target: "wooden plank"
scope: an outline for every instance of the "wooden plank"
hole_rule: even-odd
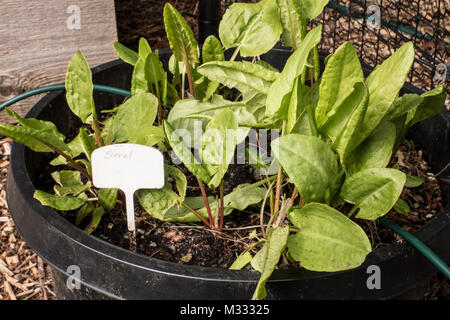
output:
[[[71,58],[78,49],[82,51],[91,67],[117,58],[113,48],[113,42],[117,40],[114,0],[57,0],[1,0],[0,5],[0,103],[22,92],[45,85],[64,82],[64,78],[67,66]],[[24,115],[43,95],[24,100],[14,105],[14,109],[20,114]],[[0,112],[0,122],[7,122],[11,121],[5,112]]]

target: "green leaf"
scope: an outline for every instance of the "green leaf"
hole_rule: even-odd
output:
[[[95,208],[92,214],[91,220],[89,224],[85,229],[85,231],[89,234],[96,230],[101,220],[101,219],[105,213],[105,210],[102,206]]]
[[[445,103],[446,97],[446,92],[443,84],[438,87],[421,95],[423,101],[419,105],[408,112],[407,125],[409,127],[421,121],[425,120],[434,116],[442,112]]]
[[[240,185],[233,189],[233,191],[224,197],[224,215],[227,216],[235,209],[241,211],[245,210],[249,206],[257,204],[261,202],[265,196],[266,190],[260,187],[261,182],[256,183],[251,185],[247,184]],[[183,206],[174,206],[164,215],[164,220],[175,222],[197,222],[201,220]],[[200,213],[203,217],[208,218],[208,216],[202,196],[198,197],[189,197],[185,198],[185,203]],[[217,211],[217,201],[215,201],[214,197],[208,197],[212,213]]]
[[[256,120],[249,111],[246,104],[241,102],[234,102],[223,99],[221,96],[215,95],[210,102],[203,102],[193,99],[187,99],[179,100],[170,111],[167,121],[175,127],[181,127],[180,123],[176,123],[177,120],[187,122],[195,120],[200,121],[205,121],[205,116],[212,117],[224,110],[232,110],[234,113],[240,124],[246,124],[255,122]]]
[[[135,95],[144,93],[148,93],[149,91],[148,83],[146,75],[146,59],[139,57],[139,58],[136,63],[133,70],[131,84],[131,91],[132,95]]]
[[[13,139],[17,142],[22,144],[28,147],[35,152],[55,152],[55,148],[62,151],[67,151],[69,150],[68,146],[64,143],[65,136],[60,133],[52,122],[28,118],[23,118],[9,108],[6,108],[7,114],[17,119],[17,120],[21,126],[5,124],[0,124],[0,133]]]
[[[83,193],[84,197],[61,196],[50,194],[40,190],[36,190],[34,194],[34,198],[38,200],[42,205],[51,207],[61,211],[75,210],[83,205],[87,202],[87,198]]]
[[[341,190],[340,196],[346,201],[353,204],[360,209],[356,217],[361,219],[374,220],[386,214],[394,205],[397,201],[403,189],[406,179],[406,175],[400,171],[395,169],[381,168],[373,168],[360,171],[347,178],[344,183]]]
[[[151,47],[150,46],[148,42],[145,38],[141,37],[139,40],[139,47],[138,49],[139,53],[139,57],[146,59],[149,54],[152,53]]]
[[[255,94],[256,93],[267,94],[272,84],[277,78],[279,74],[278,72],[268,69],[260,65],[244,61],[215,61],[204,64],[198,68],[198,72],[212,81],[216,81],[230,88],[235,88],[242,92],[244,96],[244,99]]]
[[[107,211],[112,210],[115,206],[117,200],[118,194],[118,189],[112,188],[103,188],[98,191],[98,200],[100,205]]]
[[[244,210],[251,205],[259,204],[264,198],[266,193],[266,189],[259,187],[258,184],[241,184],[234,188],[232,192],[224,196],[224,207],[240,211]]]
[[[309,32],[298,48],[290,57],[287,61],[285,67],[270,88],[267,95],[266,108],[266,114],[269,118],[286,119],[291,95],[294,87],[295,81],[304,71],[310,51],[319,43],[321,35],[322,26],[320,25]]]
[[[80,128],[79,134],[70,142],[67,145],[70,151],[69,153],[72,158],[75,158],[84,153],[89,161],[92,153],[97,147],[95,140],[92,136],[89,135],[85,128]],[[58,157],[51,161],[50,164],[55,166],[58,165],[63,165],[67,164],[67,160],[62,156],[58,156]]]
[[[183,206],[179,206],[175,205],[168,210],[164,216],[164,221],[177,222],[187,223],[192,222],[199,222],[200,220],[197,216],[193,214],[190,210]],[[197,197],[186,197],[184,201],[185,204],[194,209],[204,218],[208,219],[208,215],[206,210],[204,201],[202,196]],[[208,199],[213,213],[216,212],[216,199],[211,196]],[[231,213],[232,209],[225,209],[224,214],[225,216]]]
[[[265,287],[267,281],[273,272],[280,259],[281,254],[282,254],[286,247],[287,242],[289,233],[289,225],[284,227],[277,227],[272,230],[259,254],[255,255],[254,259],[257,258],[261,274],[257,287],[252,298],[254,300],[266,298],[267,294]],[[252,263],[253,266],[253,260]]]
[[[147,93],[140,94],[137,94],[128,99],[125,103],[120,106],[118,111],[112,118],[112,122],[110,123],[109,132],[111,140],[117,142],[122,142],[127,141],[130,143],[144,144],[145,136],[149,134],[149,130],[151,131],[152,125],[156,117],[158,105],[158,100],[154,95]]]
[[[166,3],[164,7],[164,21],[168,40],[171,48],[177,61],[183,62],[192,65],[199,62],[198,53],[199,49],[192,30],[188,25],[182,16],[170,3]]]
[[[137,195],[140,203],[146,211],[152,216],[158,219],[163,220],[167,211],[178,204],[179,205],[184,201],[186,192],[187,182],[186,178],[182,171],[175,167],[171,166],[165,165],[166,183],[162,189],[144,189],[138,190]],[[174,192],[172,184],[169,180],[174,180],[178,193]]]
[[[322,127],[327,121],[329,117],[337,113],[336,109],[345,107],[343,101],[347,99],[349,95],[352,91],[356,83],[360,82],[364,82],[364,77],[360,62],[356,52],[353,46],[350,42],[344,42],[329,59],[324,71],[320,85],[320,94],[318,104],[316,110],[316,120],[319,127]]]
[[[90,189],[91,185],[89,181],[85,184],[81,181],[81,176],[79,171],[62,170],[60,171],[56,171],[51,174],[52,178],[56,181],[58,185],[55,185],[54,188],[56,195],[61,196],[66,196],[71,195],[75,197],[82,193]]]
[[[298,189],[303,199],[307,202],[324,202],[329,203],[339,187],[338,182],[341,175],[338,165],[337,157],[333,152],[330,147],[317,137],[295,134],[289,134],[273,141],[271,145],[275,156],[277,158],[291,180]]]
[[[410,209],[407,203],[403,200],[399,198],[393,207],[393,209],[398,213],[407,216],[410,211]]]
[[[137,61],[139,56],[138,55],[135,51],[128,48],[120,43],[116,41],[115,43],[114,41],[114,48],[119,57],[125,62],[134,66],[135,65]]]
[[[76,218],[75,224],[78,226],[82,223],[85,218],[94,211],[95,207],[91,202],[87,202],[81,207],[77,213]]]
[[[301,266],[309,270],[324,272],[333,272],[355,268],[361,265],[364,261],[368,253],[371,253],[371,244],[365,232],[354,222],[338,211],[324,204],[312,203],[302,208],[298,207],[292,207],[288,213],[288,218],[300,230],[294,235],[289,236],[287,245],[289,254],[297,261],[301,261]]]
[[[360,141],[369,135],[381,122],[388,112],[392,104],[397,97],[400,90],[403,86],[412,64],[414,60],[414,47],[412,41],[405,44],[380,65],[376,67],[366,80],[366,84],[369,90],[369,103],[364,120],[359,131]]]
[[[279,39],[282,32],[282,26],[280,22],[279,9],[275,0],[264,0],[257,3],[248,4],[246,3],[234,3],[227,9],[219,25],[219,35],[222,42],[226,49],[234,47],[240,47],[240,53],[242,57],[253,56],[257,56],[265,53],[273,47]]]
[[[405,187],[410,188],[414,188],[418,187],[424,183],[424,180],[421,178],[417,176],[410,175],[406,175],[406,178]]]
[[[401,97],[397,98],[396,99],[392,105],[387,115],[388,120],[392,120],[399,117],[403,115],[409,111],[416,108],[417,106],[421,104],[424,99],[420,96],[416,94],[405,94]]]
[[[229,268],[231,270],[240,270],[243,268],[252,261],[253,258],[249,251],[245,251],[241,254],[240,254]]]
[[[219,40],[213,35],[211,35],[206,38],[202,48],[202,57],[203,63],[205,63],[213,61],[224,61],[225,59],[224,54],[220,40]]]
[[[379,126],[379,127],[352,152],[342,158],[343,165],[349,175],[365,169],[376,168],[383,168],[387,166],[391,158],[396,138],[396,126],[389,121],[384,121]]]
[[[83,123],[87,123],[89,117],[95,110],[95,106],[93,98],[93,91],[92,74],[88,64],[81,51],[78,51],[71,60],[68,67],[65,80],[66,98],[68,104],[73,113],[81,119]]]
[[[354,108],[350,113],[348,119],[342,114],[336,115],[336,117],[330,118],[331,121],[326,123],[325,127],[329,128],[328,123],[337,123],[340,121],[334,122],[335,119],[340,118],[344,121],[337,125],[338,127],[345,122],[347,123],[337,131],[337,136],[334,138],[330,136],[333,141],[332,148],[339,154],[341,159],[345,159],[357,146],[358,136],[358,131],[363,121],[368,105],[368,91],[366,86],[361,83],[356,83],[354,94],[350,94],[349,99],[344,99],[344,104],[352,105]],[[340,107],[338,112],[344,113],[348,111]],[[395,132],[393,136],[395,140]]]
[[[191,140],[187,141],[183,136],[186,132],[185,130],[175,130],[165,119],[163,123],[164,130],[166,134],[167,139],[176,156],[179,158],[192,174],[194,174],[197,178],[206,183],[210,181],[211,176],[205,166],[196,159],[190,150],[191,146]]]
[[[202,136],[202,160],[206,167],[212,179],[208,183],[209,188],[214,188],[218,187],[228,169],[228,167],[234,156],[235,149],[238,142],[238,138],[236,135],[236,131],[238,128],[238,124],[236,118],[231,110],[223,110],[214,117],[208,124],[205,131]]]
[[[329,0],[292,0],[297,3],[300,11],[306,20],[310,21],[317,17],[317,16],[321,14],[325,6],[328,4]]]
[[[292,0],[277,0],[277,3],[280,9],[280,13],[281,23],[283,27],[282,38],[285,46],[295,48],[294,51],[300,44],[302,40],[302,34],[305,23],[305,21],[302,21],[301,12],[299,7],[296,1]]]

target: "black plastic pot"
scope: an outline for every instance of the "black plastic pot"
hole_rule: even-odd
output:
[[[45,155],[33,152],[19,144],[13,143],[7,186],[7,201],[15,223],[25,240],[36,253],[51,265],[53,271],[56,295],[62,299],[251,299],[260,273],[248,271],[238,271],[183,265],[159,260],[125,250],[105,242],[86,233],[70,223],[52,209],[41,205],[37,200],[33,199],[34,185],[39,174],[38,169],[45,160]],[[387,299],[402,296],[428,279],[436,272],[435,267],[419,253],[406,243],[389,245],[371,253],[361,267],[348,271],[333,273],[319,273],[305,270],[275,271],[267,286],[269,299]],[[449,122],[448,113],[444,113],[413,129],[413,135],[428,154],[436,171],[449,161]],[[29,112],[28,116],[53,121],[62,133],[67,134],[80,123],[67,107],[64,92],[48,94]],[[450,261],[450,206],[446,205],[445,209],[415,234],[445,261]],[[128,89],[132,67],[119,61],[113,61],[93,69],[94,83]],[[81,272],[81,289],[69,289],[66,285],[68,268],[73,265],[78,266]],[[283,66],[289,54],[287,50],[273,49],[263,58],[279,68]],[[109,108],[122,101],[122,97],[95,92],[96,106]],[[370,265],[379,266],[381,273],[381,289],[368,289],[367,281],[371,274],[366,272]],[[443,184],[445,197],[450,198],[450,187]],[[161,55],[164,61],[168,60],[170,53],[162,50]],[[404,91],[418,91],[413,87],[406,85]]]

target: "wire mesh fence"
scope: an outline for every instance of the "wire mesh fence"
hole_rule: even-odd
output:
[[[331,0],[321,15],[313,21],[311,25],[323,24],[322,41],[319,48],[322,52],[331,53],[345,41],[350,41],[355,47],[360,57],[361,61],[369,66],[374,67],[388,57],[405,42],[411,41],[415,44],[416,52],[416,59],[408,80],[420,89],[428,90],[442,83],[446,82],[448,88],[448,70],[450,47],[450,0]],[[251,0],[243,1],[222,0],[222,13],[232,2],[256,2]]]

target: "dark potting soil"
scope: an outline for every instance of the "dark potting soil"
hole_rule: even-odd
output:
[[[193,265],[224,268],[228,268],[239,254],[263,236],[259,223],[259,206],[253,206],[242,212],[235,211],[224,219],[224,231],[220,232],[208,229],[201,224],[174,223],[157,220],[144,211],[136,199],[135,203],[136,223],[136,252],[152,257],[167,261]],[[406,215],[402,215],[392,210],[386,216],[408,231],[413,232],[417,230],[441,211],[446,200],[441,193],[438,181],[423,157],[422,151],[409,144],[404,144],[393,158],[390,167],[395,167],[408,174],[419,176],[425,181],[421,186],[414,188],[404,188],[401,198],[409,204],[411,211]],[[92,235],[126,249],[130,249],[130,241],[127,229],[126,215],[124,205],[123,197],[120,193],[118,202],[113,210],[104,215],[98,227]],[[404,240],[399,236],[378,222],[352,218],[357,223],[366,231],[374,249]],[[248,165],[230,165],[224,180],[225,194],[229,193],[239,184],[256,182],[257,178],[252,167]],[[56,168],[47,165],[36,179],[38,183],[37,188],[50,192],[54,184],[50,174]],[[188,172],[186,168],[180,167],[187,177],[188,183],[187,196],[200,196],[196,178]],[[74,223],[77,211],[62,213],[68,220]],[[207,190],[208,195],[218,196],[218,190]],[[278,267],[288,267],[287,259],[283,259]],[[85,227],[89,221],[85,221],[80,227]],[[254,254],[260,247],[256,247],[253,251]],[[265,218],[266,224],[269,218],[266,214]],[[342,208],[344,213],[347,208]]]

